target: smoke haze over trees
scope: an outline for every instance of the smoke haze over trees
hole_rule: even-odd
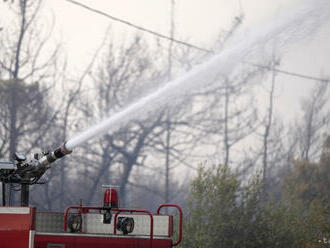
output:
[[[288,121],[277,110],[279,90],[278,83],[281,79],[277,70],[286,60],[285,55],[277,54],[275,47],[272,56],[264,60],[264,64],[268,69],[242,64],[229,75],[221,75],[212,82],[205,82],[205,88],[191,92],[180,105],[164,106],[155,114],[145,113],[145,118],[121,127],[118,131],[90,140],[75,150],[73,154],[53,165],[44,178],[49,183],[31,187],[31,203],[41,209],[54,209],[62,211],[67,205],[78,203],[80,199],[87,205],[99,205],[101,201],[100,191],[103,184],[119,185],[121,201],[125,206],[153,209],[164,200],[182,204],[185,209],[185,235],[182,247],[318,247],[317,240],[330,239],[329,198],[330,167],[329,98],[329,81],[311,81],[312,88],[301,102],[301,111]],[[58,44],[50,39],[52,28],[43,26],[43,20],[39,13],[47,2],[40,0],[0,1],[10,13],[11,23],[0,26],[0,160],[9,160],[14,152],[30,153],[55,147],[85,128],[89,127],[156,89],[169,80],[185,73],[207,56],[204,52],[177,44],[147,37],[141,31],[119,43],[112,28],[108,30],[89,64],[79,72],[68,71],[65,53]],[[221,51],[244,20],[244,14],[233,18],[233,25],[220,33],[213,47]],[[17,204],[18,198],[14,196],[11,203]],[[15,189],[18,185],[13,185],[8,191]],[[267,96],[260,101],[260,95]]]

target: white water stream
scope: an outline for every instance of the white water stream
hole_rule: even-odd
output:
[[[183,98],[190,92],[202,87],[206,84],[217,79],[220,75],[228,75],[239,63],[253,59],[256,63],[256,56],[265,57],[265,53],[275,42],[277,46],[284,47],[293,45],[301,39],[312,37],[316,30],[329,20],[330,16],[330,0],[297,0],[295,3],[288,6],[275,16],[270,18],[257,27],[253,28],[248,35],[238,34],[233,37],[230,42],[221,53],[215,55],[205,62],[195,67],[184,75],[163,85],[152,93],[144,97],[99,123],[78,134],[68,141],[65,146],[69,151],[88,140],[104,134],[113,132],[133,120],[142,120],[165,105],[174,104],[178,103],[177,99]]]

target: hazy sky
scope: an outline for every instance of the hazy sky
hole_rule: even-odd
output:
[[[175,0],[175,37],[179,39],[184,40],[202,47],[209,48],[216,38],[220,31],[228,29],[234,18],[242,10],[245,16],[244,24],[242,28],[253,29],[255,24],[260,24],[266,18],[284,9],[288,12],[288,2],[294,2],[298,5],[301,0],[181,0]],[[102,40],[107,29],[111,25],[113,32],[110,33],[116,38],[129,37],[135,34],[136,30],[119,23],[113,21],[72,4],[64,0],[45,0],[41,17],[45,23],[50,23],[53,17],[56,24],[53,34],[53,38],[62,43],[68,57],[69,66],[78,72],[87,64]],[[165,34],[169,34],[171,0],[77,0],[80,2],[108,13],[114,16],[155,31]],[[318,76],[322,73],[330,76],[330,47],[330,21],[321,28],[316,36],[303,39],[283,54],[281,68],[287,70],[304,74]],[[278,99],[277,110],[289,116],[294,116],[299,107],[299,102],[302,96],[306,95],[315,82],[282,75],[278,79],[278,85],[276,94]],[[145,37],[152,37],[147,33]]]
[[[252,0],[175,0],[175,36],[179,39],[185,40],[197,45],[208,48],[212,42],[213,43],[220,31],[228,29],[234,18],[242,10],[245,15],[244,25],[249,26],[281,7],[287,0],[267,1]],[[120,23],[117,23],[106,18],[88,11],[63,0],[47,0],[46,7],[52,10],[55,16],[57,25],[57,31],[60,31],[69,52],[80,54],[96,47],[100,42],[106,29],[110,24],[116,32],[116,36],[122,35],[127,36],[134,35],[135,30]],[[169,34],[170,18],[171,0],[123,0],[119,1],[111,0],[79,0],[80,2],[108,13],[114,16],[158,32],[165,34]]]
[[[243,10],[245,17],[243,28],[252,29],[255,24],[260,24],[264,19],[288,7],[288,2],[294,2],[289,0],[175,0],[175,36],[179,39],[187,41],[202,47],[209,48],[221,30],[227,30],[234,18]],[[47,0],[44,10],[53,12],[56,20],[56,26],[55,33],[61,34],[61,39],[68,53],[69,61],[79,70],[83,58],[88,60],[102,40],[105,30],[111,25],[116,37],[124,36],[128,37],[134,35],[136,30],[88,11],[63,0]],[[117,17],[164,34],[169,34],[171,0],[78,0],[81,2]],[[328,22],[318,33],[317,36],[299,42],[283,55],[282,64],[282,69],[309,75],[320,76],[320,74],[329,75],[330,71],[329,47],[330,41],[330,26]],[[314,82],[287,76],[280,76],[276,95],[278,99],[277,110],[289,116],[293,116],[298,109],[301,97],[307,94]],[[294,1],[299,5],[299,0]]]

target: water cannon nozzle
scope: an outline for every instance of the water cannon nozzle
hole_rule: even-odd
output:
[[[42,157],[38,160],[39,165],[46,166],[52,163],[58,159],[63,157],[67,155],[68,154],[72,153],[72,150],[67,149],[65,145],[66,145],[66,142],[64,142],[63,145],[62,145],[54,150],[55,151],[50,152],[46,155]]]

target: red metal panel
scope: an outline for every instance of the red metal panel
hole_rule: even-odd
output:
[[[0,230],[0,247],[3,248],[29,248],[29,231],[8,231]]]
[[[34,220],[35,208],[29,208],[29,213],[11,213],[10,210],[14,208],[6,207],[1,207],[0,220],[0,232],[3,230],[16,230],[20,231],[25,230],[34,230]],[[15,209],[21,209],[16,207],[15,207]],[[28,209],[26,208],[21,208],[24,209]]]
[[[35,239],[35,244],[34,248],[47,248],[47,245],[50,244],[54,245],[53,247],[64,245],[63,247],[68,248],[121,248],[150,248],[150,239],[138,238],[128,238],[98,237],[69,236],[65,236],[57,235],[56,236],[50,235],[40,235],[36,234]],[[153,248],[171,248],[171,239],[153,239]]]
[[[0,207],[0,248],[29,248],[29,238],[30,230],[34,230],[34,220],[35,208],[6,207]]]

